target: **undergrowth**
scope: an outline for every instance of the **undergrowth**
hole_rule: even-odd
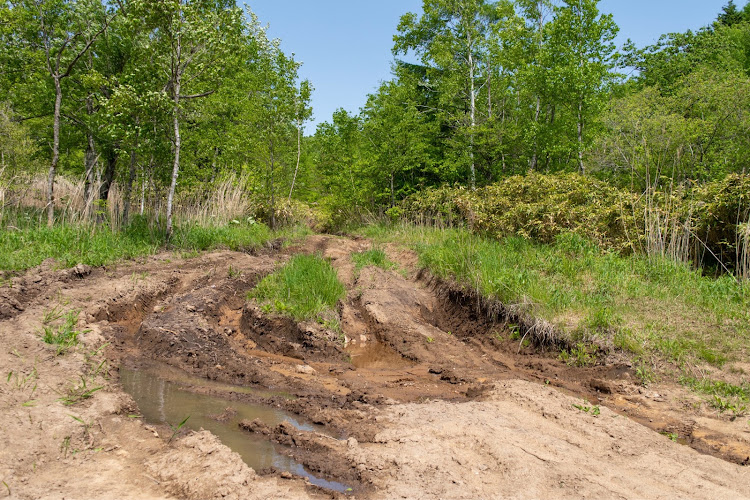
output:
[[[578,350],[563,354],[567,362],[584,365],[592,363],[591,353],[578,344],[590,341],[619,348],[639,359],[655,356],[683,368],[703,363],[719,367],[730,361],[747,360],[750,354],[750,285],[739,283],[730,276],[710,278],[684,264],[661,258],[626,256],[604,250],[572,232],[556,235],[552,244],[544,245],[516,236],[496,240],[475,235],[464,229],[438,229],[410,225],[396,226],[374,225],[362,229],[363,234],[380,242],[393,241],[410,246],[418,253],[420,265],[439,278],[454,281],[486,298],[550,323]]]
[[[95,266],[104,265],[119,260],[151,255],[167,248],[188,252],[196,252],[218,248],[227,248],[233,250],[245,250],[260,247],[276,236],[266,225],[252,221],[235,221],[219,226],[184,225],[176,227],[168,247],[165,243],[165,233],[162,227],[142,217],[135,217],[131,224],[120,230],[114,230],[107,226],[90,223],[59,224],[50,228],[34,217],[24,212],[17,212],[12,221],[5,220],[4,228],[0,228],[0,271],[21,271],[38,265],[46,259],[53,258],[63,267],[69,267],[80,263]],[[297,235],[293,230],[288,229],[280,233],[282,237],[286,234]]]
[[[315,320],[334,328],[336,305],[345,297],[346,291],[344,286],[338,279],[337,274],[329,262],[317,255],[297,255],[278,271],[264,278],[248,295],[249,299],[257,299],[266,310],[293,317],[296,321]]]

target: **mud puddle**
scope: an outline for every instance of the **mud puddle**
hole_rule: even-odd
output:
[[[178,376],[170,380],[162,377],[153,370],[134,369],[120,367],[120,381],[123,389],[134,398],[146,422],[153,424],[174,426],[188,417],[185,427],[197,431],[204,429],[213,433],[228,447],[239,454],[247,465],[258,471],[273,469],[305,478],[313,485],[338,492],[345,493],[352,490],[348,485],[313,475],[300,463],[280,451],[284,448],[260,437],[240,430],[239,423],[244,420],[248,421],[259,420],[271,428],[286,421],[300,431],[322,432],[323,427],[304,422],[280,410],[261,405],[229,401],[216,396],[195,393],[187,389],[185,385],[195,385],[196,379],[185,374],[179,375],[170,370],[170,374]],[[214,390],[229,391],[231,386],[200,380],[201,385]],[[244,388],[232,387],[241,393]]]

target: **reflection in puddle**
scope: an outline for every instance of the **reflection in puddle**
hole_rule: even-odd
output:
[[[321,427],[301,422],[284,412],[265,406],[234,402],[215,397],[193,393],[181,388],[179,384],[158,377],[146,371],[131,370],[121,366],[120,377],[123,389],[135,399],[146,421],[150,423],[175,425],[190,416],[185,426],[193,430],[206,429],[216,435],[223,443],[242,457],[246,464],[257,471],[271,467],[310,479],[310,483],[325,488],[341,492],[348,490],[346,485],[316,477],[305,470],[303,466],[289,457],[278,452],[273,444],[265,439],[242,431],[238,426],[239,421],[259,419],[271,428],[285,421],[304,431],[320,431]],[[210,417],[222,414],[228,417],[220,421]],[[227,408],[231,408],[233,412],[226,412]]]

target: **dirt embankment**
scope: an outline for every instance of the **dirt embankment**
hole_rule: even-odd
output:
[[[676,386],[639,387],[631,367],[613,357],[596,367],[580,368],[564,365],[554,354],[519,348],[506,325],[488,320],[472,298],[446,285],[418,277],[413,255],[388,249],[402,270],[355,269],[350,255],[369,247],[369,242],[315,235],[299,246],[271,256],[218,252],[182,262],[166,255],[109,269],[33,270],[0,291],[0,364],[9,380],[0,386],[0,481],[0,498],[292,498],[338,496],[373,498],[556,498],[560,497],[649,498],[750,498],[749,469],[741,465],[750,454],[750,425],[724,419],[693,404],[698,399]],[[118,386],[118,366],[137,368],[158,363],[208,382],[189,384],[187,391],[222,396],[228,404],[255,403],[287,411],[328,429],[326,435],[285,424],[270,426],[255,420],[240,423],[249,438],[269,441],[317,476],[349,486],[349,491],[331,492],[273,469],[254,471],[209,432],[183,432],[169,444],[171,429],[144,424],[132,399]],[[318,252],[331,259],[349,293],[340,311],[343,336],[313,323],[300,324],[271,315],[244,299],[248,290],[295,252]],[[56,308],[81,310],[79,328],[88,330],[79,349],[59,356],[37,336],[46,313]],[[102,387],[67,407],[60,400]]]

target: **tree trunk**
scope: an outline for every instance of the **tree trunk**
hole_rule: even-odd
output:
[[[272,230],[276,230],[275,205],[275,194],[274,177],[275,161],[273,149],[273,140],[270,143],[270,169],[269,173],[268,184],[270,192],[270,227]]]
[[[469,66],[470,88],[470,119],[471,123],[470,142],[470,156],[471,160],[470,175],[470,185],[472,190],[476,189],[476,177],[474,157],[474,135],[476,123],[476,101],[474,75],[474,66],[473,55],[471,51],[472,47],[471,39],[469,37]]]
[[[105,150],[106,167],[105,168],[104,173],[99,190],[99,198],[100,202],[106,202],[108,199],[110,190],[115,178],[117,161],[118,159],[117,144],[114,144]]]
[[[295,184],[300,164],[301,156],[301,137],[302,125],[301,121],[298,121],[297,147],[297,159],[296,166],[289,194],[288,200],[288,204],[291,204],[291,198],[292,194]]]
[[[585,175],[585,169],[583,161],[583,133],[584,129],[583,116],[583,103],[581,98],[578,104],[578,121],[577,125],[578,139],[578,160],[580,173]]]
[[[167,218],[166,237],[168,241],[171,238],[173,229],[173,219],[172,214],[174,198],[179,171],[181,146],[181,142],[179,120],[179,108],[181,85],[181,72],[179,66],[175,76],[174,89],[174,98],[173,123],[175,139],[174,148],[174,159],[173,168],[167,203]],[[177,50],[177,60],[179,65],[181,47],[178,41]]]
[[[391,203],[390,205],[392,209],[395,205],[395,199],[394,178],[394,172],[391,172],[390,177],[390,185],[391,199]]]
[[[127,181],[125,185],[124,193],[122,221],[122,226],[127,226],[129,219],[129,215],[131,204],[131,197],[132,189],[136,176],[136,162],[137,154],[134,146],[130,153],[130,158],[129,173]]]
[[[60,126],[62,93],[59,75],[54,75],[55,93],[55,98],[53,124],[53,136],[52,159],[50,166],[48,177],[48,191],[47,195],[48,200],[47,209],[48,227],[52,227],[54,223],[54,184],[59,158]]]

